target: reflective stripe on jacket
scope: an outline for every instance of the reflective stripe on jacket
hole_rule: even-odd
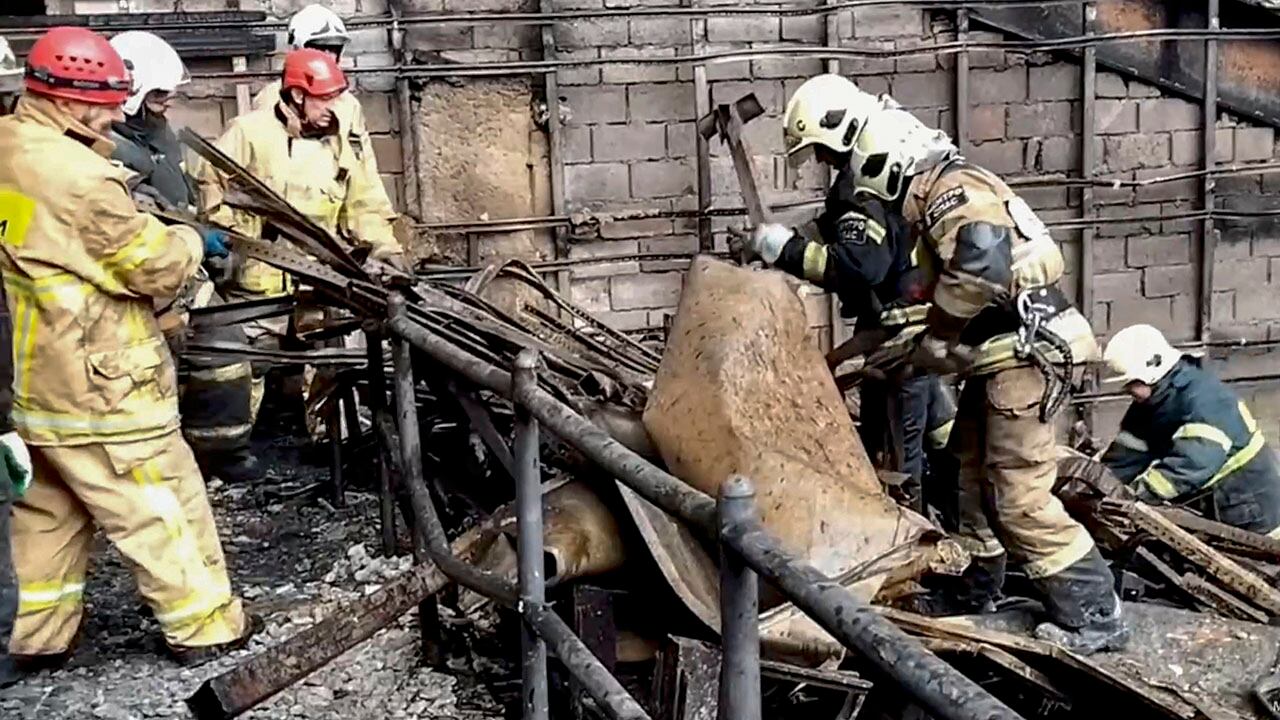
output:
[[[175,365],[154,316],[154,307],[168,303],[195,272],[203,253],[198,233],[186,227],[168,227],[135,207],[126,187],[126,172],[107,159],[114,146],[45,99],[29,94],[20,100],[14,115],[0,119],[0,229],[0,264],[14,327],[14,423],[26,442],[36,445],[71,445],[98,442],[120,442],[159,436],[178,428]]]
[[[234,119],[216,145],[284,198],[302,213],[338,237],[371,248],[371,256],[401,252],[392,230],[394,216],[385,200],[385,190],[379,177],[359,157],[340,127],[337,133],[316,138],[295,136],[286,125],[280,105],[256,110]],[[202,163],[197,175],[203,209],[210,219],[249,237],[263,237],[263,222],[257,215],[224,205],[224,178],[207,163]],[[236,284],[249,293],[277,295],[291,291],[287,275],[257,260],[246,260],[236,277]]]
[[[1155,385],[1150,400],[1132,404],[1122,420],[1119,434],[1103,455],[1103,461],[1121,481],[1134,485],[1138,494],[1168,500],[1184,500],[1212,488],[1216,494],[1228,485],[1280,488],[1280,480],[1273,457],[1248,407],[1224,384],[1189,358],[1183,358],[1165,378]],[[1270,509],[1271,514],[1280,511],[1280,507]]]

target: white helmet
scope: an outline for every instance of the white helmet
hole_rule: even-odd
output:
[[[881,99],[860,89],[851,80],[836,74],[822,74],[809,79],[798,88],[787,103],[784,121],[784,135],[788,154],[796,164],[808,158],[808,153],[800,152],[816,145],[822,145],[837,153],[843,153],[851,150],[868,116],[881,107]]]
[[[927,126],[888,98],[885,107],[868,118],[853,147],[850,162],[857,189],[890,201],[897,199],[913,175],[933,167],[939,162],[958,154],[958,150],[945,133]]]
[[[133,76],[133,88],[123,107],[126,115],[134,115],[139,112],[147,95],[156,90],[172,93],[180,86],[189,83],[190,77],[183,62],[174,48],[157,35],[143,31],[128,31],[112,37],[110,43],[131,69]]]
[[[6,38],[0,37],[0,92],[12,92],[18,90],[24,70],[10,46]]]
[[[1172,346],[1157,328],[1146,324],[1137,324],[1122,329],[1107,343],[1103,357],[1105,364],[1116,374],[1105,379],[1105,382],[1128,383],[1138,381],[1150,385],[1156,384],[1172,370],[1184,353]]]
[[[317,4],[313,4],[305,7],[292,16],[288,25],[287,42],[292,49],[300,49],[306,47],[344,47],[350,39],[343,21],[338,15],[328,8]]]

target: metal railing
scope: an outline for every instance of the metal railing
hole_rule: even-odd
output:
[[[1014,719],[1020,716],[837,583],[786,550],[757,520],[750,481],[735,477],[725,483],[719,503],[642,458],[539,386],[537,350],[523,350],[511,370],[490,364],[467,353],[407,312],[403,298],[393,295],[386,327],[393,342],[400,477],[411,499],[418,539],[430,560],[450,579],[517,611],[523,622],[521,645],[524,718],[544,719],[549,716],[547,656],[553,654],[609,718],[648,718],[641,706],[546,604],[543,571],[542,511],[539,436],[543,427],[615,477],[618,481],[706,538],[718,541],[721,551],[721,605],[723,649],[719,717],[728,720],[758,720],[761,710],[757,575],[780,590],[781,594],[867,664],[878,678],[899,687],[932,716],[945,720]],[[515,461],[518,574],[517,587],[452,555],[424,478],[416,405],[413,355],[415,351],[480,387],[511,399],[516,411]]]

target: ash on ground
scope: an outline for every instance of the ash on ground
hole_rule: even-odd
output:
[[[159,630],[137,593],[131,575],[120,555],[99,535],[86,592],[86,617],[73,659],[63,669],[36,674],[0,694],[0,717],[16,720],[182,718],[192,717],[184,702],[204,681],[328,616],[338,603],[371,593],[411,565],[404,528],[398,558],[381,556],[377,496],[367,488],[354,488],[346,494],[347,508],[336,509],[328,501],[327,453],[295,435],[276,438],[254,443],[268,470],[266,479],[254,487],[226,485],[215,479],[208,486],[234,587],[251,611],[264,619],[266,628],[245,649],[194,668],[182,668],[163,655]],[[488,689],[508,684],[507,669],[484,659],[452,657],[448,674],[422,665],[416,613],[409,614],[297,684],[242,716],[252,720],[298,717],[325,719],[425,718],[476,720],[503,717],[503,707]],[[353,466],[347,471],[352,483],[363,473]]]

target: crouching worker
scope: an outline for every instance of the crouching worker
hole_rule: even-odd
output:
[[[1158,329],[1149,325],[1133,325],[1118,332],[1107,345],[1103,356],[1108,368],[1117,374],[1108,381],[1121,383],[1134,401],[1121,421],[1120,432],[1101,458],[1105,465],[1143,500],[1188,506],[1212,519],[1249,531],[1280,537],[1280,478],[1273,455],[1246,404],[1195,359],[1172,347]]]
[[[195,185],[183,167],[180,144],[166,117],[176,89],[188,81],[187,69],[175,50],[161,38],[149,32],[131,31],[112,37],[111,44],[133,70],[134,87],[124,105],[125,121],[114,123],[111,139],[115,144],[114,158],[136,174],[129,182],[141,207],[149,202],[186,213],[196,212]],[[250,448],[252,375],[249,362],[201,358],[185,359],[179,400],[183,432],[204,472],[230,482],[247,484],[261,477],[260,467]],[[243,328],[237,325],[193,329],[187,324],[186,310],[224,304],[210,276],[219,276],[229,254],[221,230],[203,230],[206,268],[202,267],[181,300],[161,313],[161,325],[176,356],[186,342],[248,344]]]
[[[101,529],[131,565],[141,595],[153,610],[172,655],[181,662],[194,663],[245,643],[253,629],[231,588],[204,483],[189,446],[180,434],[175,369],[153,311],[178,293],[202,261],[202,239],[188,227],[168,227],[137,209],[126,187],[126,172],[108,160],[114,147],[103,134],[119,119],[132,82],[123,60],[103,37],[85,28],[52,28],[35,43],[28,58],[24,93],[13,114],[0,123],[0,267],[14,327],[14,425],[31,450],[34,472],[32,485],[14,507],[11,537],[20,592],[17,619],[9,650],[21,666],[30,669],[58,664],[69,656],[82,618],[84,581],[95,529]]]
[[[31,466],[29,453],[14,428],[12,420],[13,384],[12,326],[7,305],[0,288],[0,688],[13,685],[20,677],[8,649],[19,601],[18,581],[13,567],[10,527],[11,505],[22,495],[31,478]],[[22,70],[6,40],[0,37],[0,115],[7,114],[21,87]]]

